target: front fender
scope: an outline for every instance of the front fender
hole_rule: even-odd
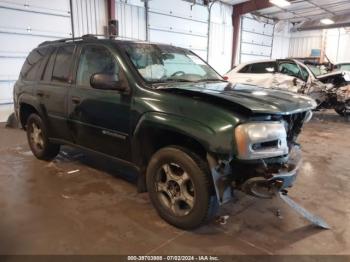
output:
[[[137,137],[145,127],[155,129],[160,128],[164,130],[168,130],[173,132],[177,132],[188,137],[192,138],[198,142],[209,152],[222,155],[231,153],[233,149],[233,124],[225,124],[221,123],[216,126],[210,126],[193,119],[191,119],[181,116],[171,114],[155,112],[148,112],[141,116],[135,128],[133,137]]]

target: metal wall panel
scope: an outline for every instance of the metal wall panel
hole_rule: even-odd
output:
[[[74,36],[77,37],[81,36],[85,34],[94,34],[103,35],[106,33],[107,17],[107,5],[106,0],[72,0],[72,7],[74,30]]]
[[[8,103],[12,103],[12,97],[13,83],[17,80],[20,70],[27,55],[30,51],[40,43],[47,40],[54,40],[60,38],[71,36],[71,22],[70,15],[69,0],[53,0],[49,1],[43,0],[14,0],[10,1],[0,0],[0,92],[0,104]]]
[[[241,18],[240,42],[239,55],[240,53],[239,59],[240,63],[249,62],[259,60],[271,59],[272,55],[272,50],[274,34],[274,25],[272,21],[268,21],[265,19],[263,19],[267,21],[259,21],[250,15],[246,15]]]
[[[273,40],[272,57],[274,59],[280,59],[287,58],[288,56],[290,40],[291,34],[290,35],[290,30],[292,26],[289,22],[279,21],[275,26],[274,36]]]
[[[119,38],[124,39],[146,40],[146,28],[145,9],[142,2],[133,0],[135,1],[125,3],[124,1],[116,1],[116,15],[119,22]]]
[[[313,31],[307,31],[295,32],[291,34],[289,49],[289,56],[292,57],[299,57],[310,56],[311,52],[311,49],[321,49],[322,37],[322,31],[320,30],[315,30]]]
[[[182,47],[187,48],[192,50],[206,60],[207,52],[207,43],[208,37],[207,33],[208,23],[208,12],[207,7],[198,4],[194,5],[192,3],[180,0],[165,1],[163,0],[153,0],[149,2],[149,21],[148,28],[149,40],[153,42],[159,42],[176,45]]]
[[[198,4],[194,5],[188,1],[178,0],[173,1],[167,0],[153,0],[149,2],[149,23],[147,27],[149,41],[154,42],[170,44],[187,48],[192,50],[206,60],[207,56],[208,11],[207,7]],[[231,22],[232,6],[218,2],[213,5],[211,13],[211,18],[209,62],[218,72],[225,73],[230,69],[231,63],[232,20]],[[116,0],[116,12],[119,22],[119,34],[121,39],[131,39],[146,40],[146,27],[144,2],[140,0]]]
[[[209,38],[210,39],[209,46],[209,64],[216,70],[220,73],[223,74],[230,70],[231,66],[232,46],[232,35],[233,31],[232,22],[232,6],[218,2],[212,6],[211,13],[211,20]]]

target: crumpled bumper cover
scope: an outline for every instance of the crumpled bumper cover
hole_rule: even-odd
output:
[[[288,161],[286,165],[285,169],[279,170],[281,171],[277,173],[273,173],[271,176],[273,177],[266,179],[269,181],[277,181],[277,180],[282,182],[281,189],[284,189],[292,186],[295,181],[302,163],[301,151],[299,147],[298,146],[294,146],[292,150],[290,152]]]

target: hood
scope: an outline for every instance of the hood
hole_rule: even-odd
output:
[[[328,83],[341,84],[350,82],[350,72],[348,71],[335,71],[337,72],[332,72],[330,73],[317,76],[317,77],[315,78],[324,83]]]
[[[181,84],[177,83],[160,88],[172,93],[176,93],[182,95],[203,98],[207,101],[221,105],[225,104],[234,108],[238,108],[252,114],[277,114],[286,115],[310,110],[316,108],[316,102],[312,99],[306,96],[301,95],[284,91],[262,88],[256,86],[240,84],[232,85],[226,82],[213,83],[191,83]]]

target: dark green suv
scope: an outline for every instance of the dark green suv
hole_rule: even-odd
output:
[[[303,124],[311,118],[311,111],[315,106],[314,101],[304,96],[278,91],[261,89],[247,85],[232,85],[226,81],[199,57],[189,50],[168,45],[106,39],[98,39],[92,36],[87,36],[77,39],[66,39],[42,43],[30,53],[24,64],[14,90],[14,98],[16,114],[27,134],[30,147],[36,157],[43,160],[53,159],[58,153],[62,144],[75,146],[111,157],[135,168],[139,175],[138,191],[149,191],[151,200],[161,217],[177,227],[188,229],[197,227],[215,215],[218,207],[231,199],[235,190],[240,190],[259,197],[268,197],[292,185],[298,171],[299,152],[296,140]]]

